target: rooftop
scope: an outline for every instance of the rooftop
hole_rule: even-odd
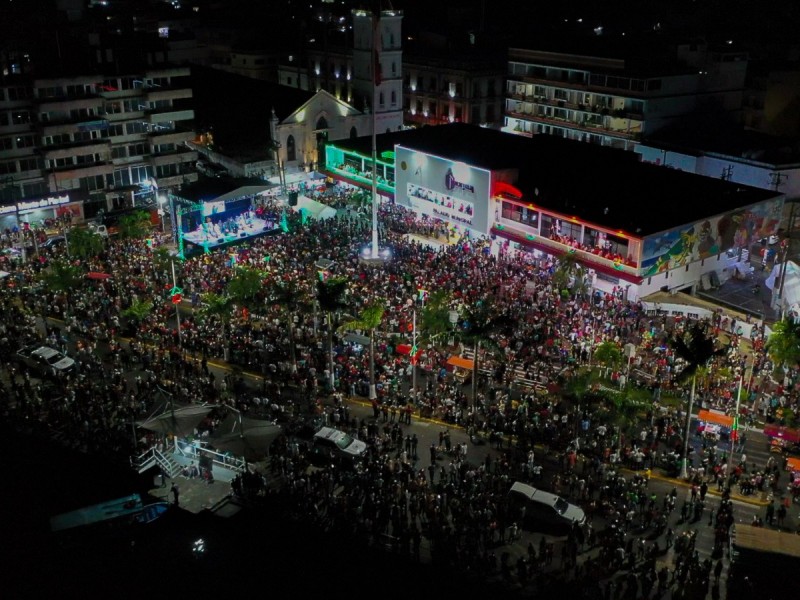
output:
[[[692,155],[710,153],[746,159],[776,167],[800,164],[800,139],[777,136],[752,130],[748,130],[734,123],[714,122],[704,119],[699,119],[688,126],[684,123],[674,126],[669,126],[658,131],[646,139],[646,144],[652,147],[685,152]]]
[[[519,178],[515,185],[522,191],[523,200],[566,216],[578,216],[582,219],[608,228],[642,237],[776,197],[773,192],[640,162],[637,154],[545,135],[529,138],[464,124],[452,124],[377,135],[377,152],[392,150],[398,145],[490,170],[518,169]],[[366,156],[371,155],[371,140],[369,136],[350,140],[340,140],[333,143],[336,147],[356,151]]]

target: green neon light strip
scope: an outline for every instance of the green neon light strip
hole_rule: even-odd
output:
[[[327,167],[336,172],[341,174],[343,177],[356,180],[370,185],[372,184],[372,179],[365,177],[340,169],[333,167]],[[391,186],[387,184],[378,182],[377,187],[386,191],[393,193],[396,191],[395,187]]]
[[[393,151],[385,151],[381,153],[381,157],[390,160],[394,161],[395,159],[395,152]]]
[[[337,150],[341,152],[346,155],[356,156],[365,160],[372,162],[372,158],[359,153],[354,151],[342,149],[331,145],[330,148]],[[376,160],[376,163],[385,165],[394,169],[395,165],[393,161],[391,163],[379,160]],[[388,159],[388,156],[384,156],[389,152],[391,152],[391,158],[394,159],[394,152],[386,151],[380,155]]]

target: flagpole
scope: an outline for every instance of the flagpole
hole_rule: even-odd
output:
[[[726,486],[729,491],[731,487],[733,474],[732,464],[733,462],[733,456],[738,438],[738,422],[741,396],[744,376],[744,371],[740,376],[739,381],[735,407],[735,411],[733,425],[730,437],[731,446],[728,461],[726,481]]]
[[[379,256],[378,235],[378,206],[377,183],[377,162],[376,133],[377,123],[376,114],[377,104],[378,70],[380,66],[378,58],[379,24],[379,13],[373,11],[373,41],[372,64],[372,134],[371,138],[372,150],[372,227],[371,258],[376,260]]]
[[[416,358],[415,354],[417,345],[416,342],[417,331],[416,333],[416,308],[414,308],[412,315],[412,354],[411,358],[412,378],[411,392],[412,398],[416,396]]]

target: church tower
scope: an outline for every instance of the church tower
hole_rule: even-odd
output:
[[[358,109],[375,111],[376,133],[401,130],[403,120],[402,34],[401,29],[403,13],[398,10],[382,10],[378,12],[358,9],[352,11],[354,39],[353,60],[353,103]],[[373,98],[373,81],[375,85]],[[378,68],[372,69],[376,63]]]

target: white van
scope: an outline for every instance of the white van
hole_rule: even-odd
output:
[[[523,528],[538,531],[553,529],[565,532],[576,525],[581,526],[586,523],[586,515],[580,507],[571,504],[559,496],[533,487],[521,482],[515,482],[509,492],[509,499],[512,504],[512,511],[516,508],[516,512],[521,512],[521,507],[525,506]]]
[[[313,441],[314,445],[323,447],[334,451],[337,455],[355,458],[361,457],[366,451],[366,444],[362,441],[356,439],[342,431],[328,427],[322,427],[314,436]]]

